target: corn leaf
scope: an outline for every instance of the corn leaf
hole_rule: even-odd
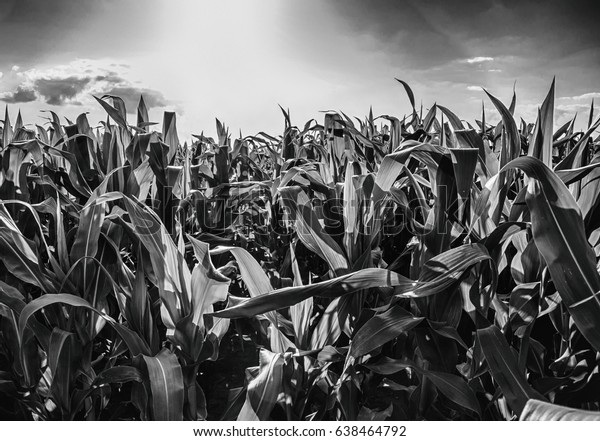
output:
[[[477,414],[481,414],[479,403],[473,391],[464,379],[451,373],[434,371],[429,369],[424,369],[411,360],[407,359],[402,359],[398,360],[387,357],[382,357],[376,361],[365,364],[366,367],[373,371],[383,375],[390,375],[407,368],[411,369],[430,380],[434,385],[446,398],[467,409],[471,410]]]
[[[506,399],[508,404],[516,414],[521,414],[525,405],[530,398],[534,398],[540,400],[546,400],[541,394],[533,389],[518,366],[517,361],[506,340],[503,334],[494,324],[488,327],[477,331],[477,336],[492,376],[500,388]]]
[[[521,421],[600,421],[600,412],[595,412],[571,408],[533,399],[527,401],[520,418]]]
[[[600,321],[600,276],[596,267],[596,257],[587,240],[580,209],[565,185],[551,170],[540,161],[531,157],[521,157],[508,164],[507,168],[520,168],[532,178],[527,187],[526,202],[531,214],[533,235],[536,245],[544,259],[556,288],[582,334],[596,350],[600,350],[600,329],[597,325]]]
[[[349,356],[356,358],[368,353],[397,337],[400,333],[405,332],[413,328],[423,321],[424,317],[415,317],[399,305],[395,305],[383,313],[376,315],[370,319],[360,328],[352,339],[349,352]]]
[[[26,328],[32,316],[41,309],[51,305],[59,303],[77,307],[82,307],[94,312],[100,316],[112,326],[126,344],[133,355],[144,354],[149,354],[150,351],[146,344],[139,336],[123,325],[117,322],[110,316],[92,307],[85,299],[69,294],[46,294],[30,302],[23,308],[19,317],[18,326],[19,337],[22,339]],[[37,327],[32,327],[33,331],[37,331]]]
[[[358,271],[326,281],[304,286],[283,288],[273,291],[269,294],[249,299],[238,299],[234,305],[210,315],[228,318],[251,317],[270,311],[286,308],[314,296],[319,297],[334,298],[360,290],[373,287],[394,286],[401,286],[406,290],[412,289],[416,283],[398,274],[382,269],[371,268]]]
[[[143,355],[143,359],[148,371],[152,401],[152,414],[153,420],[164,421],[181,421],[183,417],[184,391],[184,383],[182,370],[175,354],[164,348],[160,353],[153,357]]]
[[[552,167],[553,130],[554,114],[554,101],[555,79],[553,79],[550,89],[546,97],[538,114],[538,119],[531,145],[529,149],[529,155],[542,161],[547,167]]]
[[[269,420],[271,412],[277,402],[278,397],[282,389],[284,359],[282,354],[271,352],[262,348],[259,355],[260,359],[260,366],[249,373],[250,377],[247,388],[246,400],[237,418],[238,421],[262,421]]]

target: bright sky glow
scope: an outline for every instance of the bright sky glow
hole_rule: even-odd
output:
[[[300,125],[312,118],[322,121],[322,110],[341,110],[350,115],[364,117],[372,105],[375,114],[391,114],[400,117],[410,109],[402,87],[393,77],[408,81],[426,111],[434,102],[447,106],[465,120],[478,119],[482,101],[491,109],[481,86],[508,103],[516,80],[517,116],[533,120],[555,74],[557,78],[557,125],[578,112],[586,122],[591,100],[600,96],[600,45],[593,25],[597,2],[585,0],[544,2],[544,9],[535,0],[517,2],[519,7],[506,0],[426,1],[356,0],[226,0],[214,1],[192,0],[79,0],[0,0],[0,99],[9,105],[11,116],[21,109],[25,123],[40,123],[44,114],[39,110],[53,110],[72,119],[85,110],[93,124],[106,117],[91,96],[112,93],[124,98],[133,117],[139,94],[143,93],[154,121],[162,122],[162,110],[176,110],[181,139],[189,139],[192,132],[214,134],[215,117],[226,123],[233,133],[282,132],[283,120],[278,104],[290,109],[293,123]]]

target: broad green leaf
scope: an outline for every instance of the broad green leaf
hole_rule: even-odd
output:
[[[189,237],[194,249],[198,264],[194,267],[191,277],[191,284],[192,292],[191,307],[193,316],[192,321],[195,325],[202,329],[204,328],[203,314],[207,312],[212,312],[212,306],[214,303],[226,300],[230,279],[219,273],[214,267],[210,258],[209,251],[209,245],[193,238]]]
[[[239,247],[232,247],[220,246],[211,251],[211,254],[220,254],[226,252],[230,252],[234,257],[239,267],[242,279],[247,288],[251,298],[257,298],[272,292],[273,288],[269,279],[257,261],[252,256],[249,252]],[[290,348],[295,346],[286,336],[281,333],[279,326],[283,325],[281,318],[277,313],[273,311],[265,312],[265,317],[271,324],[271,328],[270,337],[273,350],[277,349],[278,351],[283,352]],[[196,242],[191,238],[192,244]],[[197,250],[195,255],[198,257]]]
[[[114,366],[100,372],[91,385],[99,387],[105,385],[117,383],[120,384],[130,382],[142,382],[143,378],[141,372],[136,368],[132,366]]]
[[[73,264],[80,259],[86,257],[96,257],[101,229],[105,215],[105,201],[99,198],[106,194],[108,184],[111,178],[120,169],[115,169],[110,172],[101,183],[93,192],[85,207],[81,210],[75,239],[70,251],[70,262]],[[93,262],[87,261],[82,263],[83,268],[79,287],[83,290],[88,286],[90,280],[93,276]]]
[[[411,360],[407,359],[402,359],[398,360],[387,357],[382,357],[376,361],[365,364],[366,367],[373,371],[383,375],[390,375],[404,369],[410,368],[431,381],[434,385],[445,397],[459,405],[474,412],[479,415],[481,412],[479,404],[474,392],[463,378],[453,374],[445,372],[439,372],[428,369],[424,369]]]
[[[520,421],[600,421],[600,412],[598,412],[583,410],[557,405],[534,399],[527,400],[527,402],[520,417]]]
[[[176,114],[173,112],[164,112],[163,124],[162,133],[163,142],[169,146],[168,156],[169,164],[173,158],[179,147],[179,140],[177,132],[176,123]]]
[[[247,386],[246,400],[237,418],[238,421],[263,421],[268,420],[282,390],[284,381],[283,370],[285,361],[282,354],[278,353],[273,353],[265,349],[261,349],[259,354],[260,360],[259,368],[255,368],[255,375],[252,376]]]
[[[553,281],[564,303],[567,307],[580,331],[596,350],[600,350],[600,329],[597,325],[600,321],[600,300],[598,296],[600,289],[600,276],[596,267],[596,257],[587,240],[580,210],[572,195],[562,181],[546,166],[540,161],[531,157],[521,157],[508,164],[507,168],[521,168],[531,179],[527,188],[526,202],[531,214],[533,238],[538,249],[545,261]]]
[[[502,119],[503,126],[506,133],[506,148],[501,152],[500,163],[501,169],[509,162],[519,156],[521,149],[520,142],[520,138],[516,124],[510,111],[506,108],[502,102],[484,89],[484,90],[500,114]]]
[[[149,119],[147,107],[144,100],[142,95],[140,95],[140,98],[137,109],[137,127],[140,128],[145,128],[145,125],[149,123]]]
[[[593,134],[600,125],[600,117],[579,139],[576,144],[555,167],[556,171],[575,168],[578,168],[584,165],[584,158],[588,143]]]
[[[94,97],[101,105],[108,114],[115,122],[120,127],[125,131],[128,131],[128,125],[126,120],[120,111],[103,100],[95,96]]]
[[[479,150],[474,148],[451,148],[450,151],[458,193],[463,202],[467,200],[471,192],[471,187],[473,184],[473,179],[478,158]]]
[[[53,283],[46,275],[40,264],[39,257],[19,230],[18,232],[11,228],[2,226],[0,229],[0,258],[5,266],[12,274],[25,282],[33,284],[45,291],[53,289]]]
[[[189,292],[186,292],[185,279],[191,280],[191,275],[187,265],[182,263],[182,257],[172,239],[161,221],[148,207],[137,201],[124,197],[123,201],[134,226],[136,235],[148,251],[156,277],[163,308],[161,308],[161,315],[164,323],[170,331],[174,330],[176,324],[183,316],[187,316],[190,311],[190,301]]]
[[[297,345],[299,348],[308,349],[307,345],[308,345],[310,322],[313,310],[313,298],[309,298],[290,307],[290,312],[291,320],[293,324],[296,338]],[[303,286],[302,278],[295,253],[295,243],[290,248],[291,265],[292,271],[294,277],[293,286],[298,287]]]
[[[38,298],[31,301],[23,308],[19,317],[18,326],[18,332],[21,339],[22,339],[26,328],[33,314],[46,307],[57,303],[78,307],[82,307],[94,312],[100,316],[113,327],[126,344],[134,356],[140,354],[149,354],[150,350],[142,339],[128,328],[117,322],[110,316],[92,307],[85,299],[69,294],[45,294]],[[34,326],[32,331],[37,332]]]
[[[438,104],[437,106],[446,116],[450,122],[454,130],[464,130],[464,127],[460,119],[449,109],[445,107]]]
[[[540,160],[548,167],[552,167],[553,138],[554,104],[555,78],[553,80],[550,89],[546,97],[538,114],[538,118],[534,134],[528,154],[531,156]]]
[[[396,297],[412,298],[423,297],[433,295],[446,289],[459,281],[465,271],[477,264],[491,259],[484,246],[476,243],[475,245],[465,245],[461,248],[453,249],[436,257],[427,262],[423,270],[420,281],[414,281],[394,272],[378,268],[370,268],[361,270],[325,281],[301,287],[290,287],[276,290],[267,295],[249,299],[237,299],[234,305],[211,315],[228,318],[251,317],[266,312],[286,308],[311,297],[337,298],[364,289],[380,287],[394,287]]]
[[[3,141],[2,145],[5,150],[11,142],[13,138],[13,128],[12,128],[8,112],[8,107],[6,104],[5,109],[5,115],[3,123],[3,136],[2,141]]]
[[[68,418],[71,409],[71,402],[70,397],[73,387],[72,383],[75,378],[76,372],[76,366],[80,364],[81,350],[81,346],[73,333],[68,332],[55,328],[52,332],[50,339],[48,354],[48,364],[52,374],[52,381],[51,388],[53,399],[60,408],[64,418]]]
[[[295,223],[295,227],[298,237],[306,246],[310,250],[326,261],[329,265],[330,269],[334,275],[339,276],[348,272],[348,263],[345,254],[338,244],[323,229],[306,194],[298,187],[285,187],[280,189],[281,200],[284,206],[287,207]]]
[[[506,340],[503,334],[494,324],[488,327],[477,331],[477,336],[492,376],[500,388],[510,407],[516,414],[520,415],[527,401],[532,398],[540,400],[546,400],[539,392],[534,390],[527,380],[523,372],[519,369],[517,361]]]
[[[283,288],[261,296],[245,300],[241,299],[239,303],[226,309],[213,313],[212,316],[229,318],[252,317],[270,311],[286,308],[314,296],[319,297],[334,298],[363,289],[386,286],[401,286],[408,290],[412,289],[416,283],[398,274],[382,269],[371,268],[358,271],[326,281],[304,286]]]
[[[414,94],[412,90],[408,84],[404,81],[397,78],[395,78],[396,80],[402,84],[405,89],[413,110],[414,112],[415,106],[415,99]]]
[[[554,170],[555,174],[566,184],[564,185],[569,185],[580,180],[584,178],[593,172],[596,172],[598,167],[600,166],[600,162],[594,162],[589,165],[573,169]],[[591,177],[590,177],[589,181],[596,181],[598,178],[597,172]]]
[[[376,411],[364,406],[360,410],[356,420],[360,421],[384,421],[391,417],[393,410],[393,403],[389,403],[391,404],[385,409],[381,411]]]
[[[465,381],[464,379],[456,375],[444,372],[438,372],[430,370],[422,370],[423,375],[429,379],[442,394],[452,401],[467,409],[471,410],[477,414],[481,413],[479,404],[473,391]]]
[[[403,332],[408,331],[419,324],[424,318],[414,316],[398,305],[395,305],[383,313],[376,315],[367,321],[356,333],[352,339],[349,352],[349,356],[357,358],[378,348],[396,337]]]
[[[163,349],[160,353],[153,357],[143,355],[143,359],[148,371],[152,401],[152,414],[153,420],[160,421],[181,421],[183,417],[184,393],[184,381],[181,366],[176,356],[167,349]]]

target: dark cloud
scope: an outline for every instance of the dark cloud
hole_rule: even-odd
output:
[[[71,102],[86,89],[92,78],[80,78],[72,76],[71,77],[61,78],[57,77],[53,78],[39,78],[34,81],[34,87],[38,92],[42,96],[45,98],[46,103],[53,105],[61,105],[67,102]]]
[[[27,86],[19,85],[14,92],[5,92],[0,95],[0,100],[1,100],[7,103],[23,103],[35,101],[37,99],[37,95],[35,91]]]
[[[507,50],[540,59],[550,59],[556,56],[565,56],[578,51],[589,49],[596,50],[600,48],[600,37],[597,21],[600,11],[600,3],[596,0],[546,0],[542,2],[534,0],[466,0],[458,1],[436,0],[329,0],[335,16],[344,21],[354,33],[364,33],[372,36],[393,53],[406,55],[406,62],[416,67],[439,65],[453,59],[480,56],[503,55]]]
[[[162,94],[158,91],[150,89],[132,86],[121,85],[112,88],[104,93],[106,94],[120,97],[125,103],[127,111],[132,114],[135,113],[141,95],[143,95],[147,108],[160,107],[166,106],[167,102]]]
[[[11,70],[0,82],[5,83],[8,88],[0,96],[0,100],[10,103],[29,102],[41,98],[48,104],[56,106],[67,105],[78,105],[91,100],[92,95],[98,96],[109,95],[118,96],[123,99],[129,112],[134,113],[142,94],[148,108],[167,106],[168,102],[160,91],[154,90],[132,82],[126,78],[126,71],[120,73],[115,71],[93,66],[87,60],[80,60],[69,65],[57,66],[44,70],[33,69],[25,71],[16,68]]]

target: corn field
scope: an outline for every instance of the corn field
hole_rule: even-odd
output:
[[[96,98],[108,118],[95,128],[83,113],[74,122],[52,113],[45,125],[25,125],[19,116],[13,125],[7,110],[0,134],[0,420],[455,420],[600,419],[600,146],[593,104],[584,131],[576,131],[575,117],[554,132],[554,81],[533,122],[514,119],[516,95],[508,106],[484,90],[501,119],[492,125],[487,114],[470,124],[445,107],[417,108],[411,87],[401,80],[413,112],[401,118],[370,113],[363,119],[332,112],[297,127],[287,111],[281,108],[285,127],[282,135],[259,134],[237,138],[217,119],[216,139],[200,134],[190,144],[179,142],[175,113],[165,111],[161,131],[155,131],[142,97],[133,126],[123,100],[116,96]]]

